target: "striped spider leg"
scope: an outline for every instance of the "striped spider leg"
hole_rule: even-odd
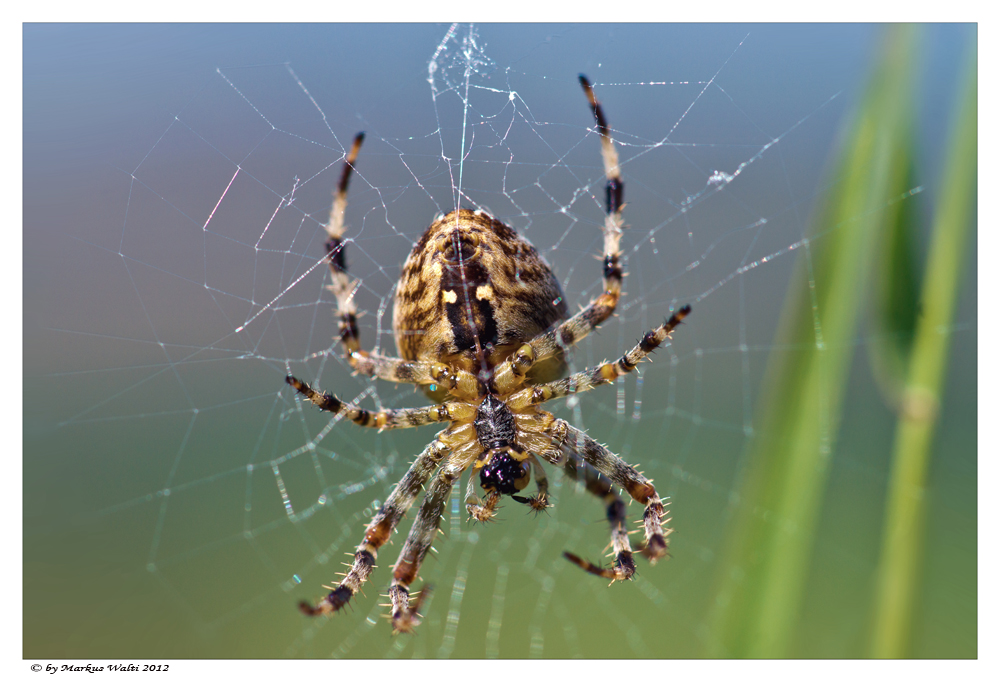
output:
[[[626,516],[624,503],[611,484],[621,487],[631,498],[644,505],[643,522],[646,542],[640,552],[652,563],[668,555],[668,537],[672,530],[663,528],[665,517],[664,505],[651,482],[633,467],[583,432],[550,413],[538,410],[534,425],[527,426],[526,431],[548,441],[552,446],[541,451],[540,456],[551,464],[562,468],[569,477],[583,482],[587,491],[602,499],[606,506],[607,517],[611,527],[611,547],[616,559],[612,568],[600,567],[569,552],[563,552],[566,558],[588,572],[615,581],[629,580],[636,570],[626,528]]]
[[[409,603],[409,585],[416,580],[421,565],[437,534],[441,518],[455,481],[460,477],[464,467],[448,462],[441,467],[426,491],[418,512],[393,571],[393,576],[389,591],[391,603],[391,618],[394,632],[411,632],[419,622],[418,611],[429,589],[426,585],[413,605]]]
[[[563,469],[567,476],[583,483],[586,490],[601,499],[606,506],[606,516],[611,527],[611,547],[615,557],[614,568],[606,569],[592,564],[569,552],[564,552],[564,557],[589,572],[613,580],[611,581],[629,579],[636,572],[626,525],[626,506],[608,478],[584,461],[576,448],[567,448],[569,456],[565,458]]]
[[[604,446],[598,443],[581,431],[566,424],[567,437],[564,443],[569,450],[624,490],[635,500],[645,507],[642,520],[645,534],[645,543],[641,553],[652,563],[668,555],[668,545],[667,536],[673,531],[662,527],[666,514],[664,506],[651,482]],[[607,481],[599,479],[593,488],[588,481],[588,490],[603,497],[608,504],[608,519],[612,526],[612,549],[616,555],[613,568],[603,568],[568,552],[563,553],[566,558],[590,573],[615,581],[630,579],[636,570],[625,526],[625,514],[624,505],[613,491],[605,492]]]
[[[365,133],[360,131],[354,139],[352,146],[345,158],[326,229],[328,239],[324,245],[332,278],[329,288],[336,297],[339,318],[340,338],[348,360],[355,371],[368,376],[373,376],[387,381],[441,387],[451,395],[472,398],[478,394],[478,386],[475,377],[466,370],[443,363],[424,360],[408,360],[379,354],[361,349],[357,321],[357,311],[353,298],[357,285],[347,275],[346,245],[344,241],[348,186]]]
[[[378,428],[378,430],[417,427],[433,423],[474,418],[476,411],[475,406],[461,401],[452,401],[440,404],[417,408],[387,409],[371,411],[351,406],[330,393],[316,391],[308,384],[290,375],[285,379],[296,391],[323,411],[336,415],[343,413],[348,418],[359,426]]]
[[[578,457],[605,476],[585,480],[587,490],[602,497],[608,506],[608,519],[612,527],[612,547],[616,557],[614,569],[601,568],[570,553],[565,554],[566,558],[591,573],[614,580],[628,580],[634,573],[635,567],[625,525],[624,505],[608,484],[608,479],[628,492],[631,497],[645,506],[643,518],[645,543],[642,553],[653,563],[667,554],[667,536],[670,531],[664,532],[661,520],[664,515],[664,507],[651,482],[609,450],[582,432],[545,412],[541,412],[549,418],[542,420],[542,432],[554,442],[574,454],[566,461],[558,453],[547,458],[553,464],[561,464],[569,476],[578,478]],[[646,334],[640,342],[618,360],[587,369],[560,380],[525,388],[512,395],[507,402],[513,411],[524,411],[549,401],[606,384],[635,369],[639,362],[659,347],[690,312],[690,306],[683,306],[661,325]]]
[[[334,589],[315,606],[305,601],[300,602],[299,607],[302,612],[311,616],[328,614],[342,609],[368,579],[374,568],[379,548],[385,543],[422,490],[425,483],[432,475],[449,450],[443,442],[435,438],[416,459],[366,528],[364,538],[355,551],[353,564],[348,573]]]
[[[624,189],[617,152],[601,106],[588,79],[581,73],[579,80],[589,101],[601,140],[602,160],[606,179],[605,190],[605,210],[603,258],[603,292],[581,311],[557,326],[533,338],[520,348],[505,362],[496,368],[495,382],[500,392],[513,391],[524,382],[526,374],[537,363],[568,350],[611,316],[616,309],[620,298],[623,273],[620,246],[623,225]]]

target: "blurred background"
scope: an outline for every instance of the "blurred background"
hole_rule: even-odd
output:
[[[775,25],[24,25],[24,657],[145,658],[422,657],[490,658],[911,657],[977,657],[977,302],[974,117],[976,26]],[[362,344],[392,353],[391,300],[400,265],[433,216],[458,205],[486,209],[528,237],[551,262],[573,310],[599,293],[603,179],[599,139],[576,76],[592,79],[619,147],[626,188],[626,294],[617,315],[573,353],[574,370],[617,356],[677,306],[692,304],[691,318],[641,372],[552,409],[643,470],[672,501],[672,559],[652,567],[640,560],[636,581],[610,588],[562,559],[564,549],[597,561],[609,538],[601,504],[551,472],[555,507],[535,518],[509,502],[497,524],[470,526],[454,494],[435,549],[420,574],[435,589],[418,636],[392,638],[380,603],[403,536],[381,551],[373,580],[343,614],[307,620],[294,604],[320,598],[360,539],[363,527],[434,430],[370,433],[301,405],[282,382],[289,370],[368,408],[424,405],[422,393],[353,376],[332,340],[337,330],[322,245],[332,190],[354,133],[367,131],[347,209],[349,271],[357,278]]]

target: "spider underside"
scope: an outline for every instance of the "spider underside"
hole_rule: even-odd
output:
[[[395,297],[393,326],[399,359],[360,349],[353,295],[355,287],[346,272],[344,241],[347,187],[364,135],[356,136],[335,191],[326,246],[340,321],[340,340],[355,371],[389,381],[416,384],[439,403],[427,407],[371,411],[351,406],[289,374],[285,381],[325,412],[340,414],[363,426],[385,429],[448,423],[412,464],[367,527],[348,574],[316,606],[302,601],[300,608],[309,615],[329,614],[345,606],[372,574],[378,552],[423,490],[425,495],[393,570],[389,593],[393,631],[410,632],[419,622],[419,610],[428,590],[411,597],[410,588],[432,543],[453,484],[471,467],[465,503],[471,518],[484,523],[492,519],[504,494],[538,512],[548,507],[548,483],[541,461],[559,467],[604,501],[611,528],[612,567],[601,567],[566,551],[566,558],[586,571],[615,582],[632,578],[636,568],[626,526],[625,505],[615,486],[644,506],[642,554],[652,563],[667,555],[669,529],[663,529],[665,507],[648,479],[588,435],[539,407],[545,402],[609,383],[631,371],[666,339],[691,310],[684,305],[619,359],[562,378],[567,351],[614,313],[621,294],[620,240],[622,232],[623,186],[615,147],[590,82],[579,76],[597,124],[607,182],[603,264],[603,292],[585,308],[568,319],[560,285],[542,256],[511,228],[483,212],[461,209],[434,220],[405,262]],[[536,493],[523,496],[534,472]],[[475,489],[477,471],[482,496]]]

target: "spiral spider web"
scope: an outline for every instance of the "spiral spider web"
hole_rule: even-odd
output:
[[[822,236],[809,231],[809,209],[831,180],[822,174],[840,118],[850,105],[866,52],[848,48],[872,30],[839,28],[818,31],[809,47],[821,53],[806,64],[802,45],[779,30],[693,27],[291,27],[271,30],[294,60],[225,67],[200,82],[97,202],[107,219],[73,230],[71,249],[49,232],[47,271],[57,253],[69,260],[82,253],[90,267],[66,289],[64,304],[37,313],[46,332],[37,349],[26,351],[28,394],[37,390],[53,415],[26,415],[26,436],[48,455],[25,462],[26,590],[41,603],[69,569],[86,588],[70,599],[79,615],[56,624],[27,612],[25,655],[178,657],[690,657],[704,651],[707,615],[724,531],[741,507],[737,484],[754,433],[755,399],[795,257]],[[603,176],[598,139],[575,74],[584,70],[595,83],[620,152],[626,186],[625,282],[619,314],[581,344],[570,360],[579,369],[616,356],[674,308],[689,302],[695,310],[672,344],[615,384],[552,408],[655,479],[674,511],[672,559],[611,590],[561,558],[564,549],[598,560],[608,537],[601,504],[557,473],[550,473],[555,507],[536,518],[507,503],[497,524],[469,525],[455,493],[421,578],[435,587],[419,636],[390,638],[380,597],[402,542],[399,536],[381,552],[373,580],[348,610],[330,619],[304,620],[293,605],[334,582],[369,518],[432,435],[431,429],[375,433],[328,418],[301,402],[283,385],[288,370],[367,408],[417,406],[426,400],[412,389],[353,376],[333,338],[335,301],[327,289],[323,226],[346,149],[357,129],[368,132],[349,194],[347,243],[363,346],[392,354],[391,302],[400,264],[435,214],[458,204],[490,212],[530,239],[553,266],[572,308],[589,302],[599,292]],[[870,573],[876,536],[852,544],[831,519],[816,552],[848,584]],[[838,485],[884,489],[887,459],[851,445],[838,460]],[[829,640],[803,649],[816,655],[850,655],[859,621],[849,606],[837,609]],[[859,589],[821,595],[808,604],[806,618],[827,618],[839,599],[852,605],[868,593]],[[141,628],[122,628],[137,610],[160,616]],[[949,334],[975,326],[974,306]],[[824,49],[849,63],[830,68]],[[397,46],[391,58],[370,45]]]

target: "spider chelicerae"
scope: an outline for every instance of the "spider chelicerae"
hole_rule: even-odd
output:
[[[420,385],[438,404],[420,408],[371,411],[351,406],[289,374],[285,381],[322,410],[349,418],[358,425],[383,429],[449,423],[417,457],[368,525],[348,573],[316,606],[303,601],[299,608],[308,615],[328,614],[343,608],[371,576],[378,552],[426,486],[423,500],[394,568],[389,592],[393,632],[410,632],[419,622],[419,609],[428,589],[411,598],[410,588],[432,543],[453,484],[471,467],[465,502],[470,517],[483,523],[492,519],[504,494],[538,512],[548,507],[548,482],[541,461],[561,468],[606,503],[614,561],[611,567],[601,567],[566,551],[563,556],[586,571],[613,581],[630,579],[636,570],[627,530],[625,507],[615,485],[643,506],[644,555],[652,564],[667,555],[669,529],[663,529],[665,508],[650,480],[586,434],[541,408],[542,403],[606,384],[627,373],[661,344],[691,311],[684,305],[615,362],[607,362],[560,379],[569,349],[614,313],[621,294],[621,252],[623,188],[615,145],[591,85],[583,74],[579,77],[600,133],[606,182],[602,294],[569,319],[560,286],[544,258],[511,228],[482,211],[461,209],[436,219],[414,247],[404,265],[395,296],[393,327],[399,359],[361,350],[353,298],[354,285],[347,275],[343,240],[347,187],[364,135],[358,134],[346,159],[334,197],[325,243],[340,320],[340,338],[353,370],[385,380]],[[533,472],[537,483],[534,495],[523,497]]]

